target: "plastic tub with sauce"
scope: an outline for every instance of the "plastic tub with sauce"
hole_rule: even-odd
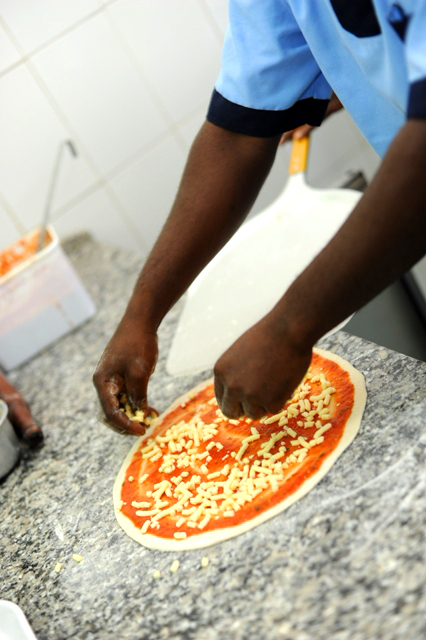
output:
[[[8,371],[17,367],[43,349],[81,324],[95,313],[95,308],[93,303],[61,247],[55,231],[50,225],[47,230],[45,243],[41,251],[35,253],[39,235],[39,230],[32,231],[0,254],[0,366]]]

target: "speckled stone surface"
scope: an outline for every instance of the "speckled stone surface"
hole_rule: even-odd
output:
[[[90,375],[124,308],[141,265],[138,257],[95,244],[83,235],[65,245],[98,308],[96,317],[9,376],[32,405],[33,414],[45,430],[45,446],[38,452],[24,451],[21,463],[0,486],[0,598],[12,600],[23,608],[39,640],[92,639],[267,639],[299,640],[426,639],[426,365],[341,332],[320,344],[346,358],[366,376],[369,400],[358,437],[319,485],[301,501],[277,517],[246,534],[204,550],[178,553],[148,551],[126,536],[116,522],[112,504],[112,483],[133,440],[117,435],[97,422],[95,397]],[[182,303],[169,314],[160,331],[161,357],[150,388],[150,402],[161,411],[182,392],[210,374],[172,380],[164,371],[165,358]],[[177,557],[181,563],[175,575],[168,568]],[[72,559],[73,552],[84,556],[80,565]],[[201,569],[201,558],[207,555],[211,564]],[[56,562],[63,563],[63,571],[54,572]],[[152,578],[154,570],[161,570],[161,579]]]

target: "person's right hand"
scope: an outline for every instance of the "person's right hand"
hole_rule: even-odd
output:
[[[98,394],[101,407],[101,419],[109,427],[121,434],[141,436],[145,433],[146,427],[139,423],[131,421],[120,409],[119,397],[122,393],[126,393],[132,411],[143,410],[147,416],[152,410],[147,403],[147,387],[149,379],[155,368],[158,356],[158,345],[156,333],[143,330],[136,322],[129,320],[124,317],[104,351],[99,361],[93,376],[93,381]]]

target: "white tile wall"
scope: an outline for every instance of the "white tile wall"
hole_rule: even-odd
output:
[[[307,176],[310,184],[317,187],[335,186],[342,182],[349,170],[361,170],[370,179],[377,168],[379,161],[378,157],[365,140],[358,130],[352,119],[346,111],[342,110],[324,121],[322,125],[311,134],[309,159]]]
[[[207,104],[215,81],[220,69],[221,43],[197,0],[187,0],[180,2],[173,0],[163,0],[159,2],[136,2],[132,0],[120,0],[111,5],[108,10],[139,61],[152,85],[175,122],[186,116],[196,108]]]
[[[184,166],[186,155],[176,139],[170,136],[115,177],[111,179],[111,186],[116,195],[149,247],[153,245],[165,221],[172,204]]]
[[[368,180],[371,181],[380,165],[381,160],[377,153],[376,153],[365,139],[361,139],[359,147],[359,153],[362,159],[362,168]]]
[[[16,225],[12,220],[7,213],[6,209],[5,209],[0,202],[0,251],[13,243],[20,238],[20,231]]]
[[[167,125],[157,108],[139,72],[124,51],[109,22],[104,15],[96,15],[36,55],[32,60],[35,68],[52,94],[55,100],[75,130],[102,174],[108,172],[137,152],[166,130]]]
[[[205,0],[205,5],[207,9],[211,14],[220,30],[223,37],[225,36],[226,31],[228,23],[228,0]]]
[[[80,21],[95,11],[99,9],[99,4],[94,0],[18,0],[1,0],[1,16],[26,54],[43,45],[51,39]]]
[[[88,231],[98,241],[142,254],[146,253],[136,239],[132,230],[122,219],[102,188],[94,192],[54,220],[54,227],[61,238],[80,231]]]
[[[0,73],[10,67],[20,59],[20,54],[19,52],[9,37],[7,33],[0,23]]]
[[[221,47],[227,24],[227,0],[160,0],[25,0],[0,0],[0,99],[2,106],[0,125],[0,201],[8,204],[0,209],[0,248],[10,244],[22,232],[37,225],[42,215],[57,147],[63,139],[73,138],[80,152],[78,160],[65,154],[53,208],[54,222],[61,236],[85,228],[101,240],[145,254],[152,245],[169,211],[190,144],[203,121],[212,89],[220,67]],[[348,168],[361,169],[371,178],[379,161],[346,115],[338,114],[313,135],[308,173],[309,181],[316,186],[336,185]],[[276,197],[285,185],[290,146],[279,149],[276,162],[253,210],[260,211]]]
[[[60,120],[31,74],[26,65],[22,64],[12,70],[0,79],[0,100],[2,107],[2,114],[0,121],[0,190],[26,228],[29,229],[39,223],[43,212],[57,148],[61,141],[69,137],[69,133]],[[95,176],[83,158],[72,161],[68,155],[64,159],[63,170],[57,192],[56,204],[61,205],[77,195],[95,181]]]
[[[369,182],[376,171],[373,168],[374,160],[376,160],[376,169],[380,162],[379,158],[374,153],[370,155],[369,149],[363,149],[362,145],[358,145],[341,156],[333,163],[326,167],[323,173],[310,178],[308,170],[308,181],[312,186],[320,188],[329,187],[337,187],[343,184],[350,175],[355,171],[362,171]]]
[[[185,144],[186,149],[188,152],[197,134],[205,120],[206,111],[205,107],[200,109],[198,109],[186,119],[182,120],[178,127],[178,131]]]
[[[278,148],[274,164],[249,215],[250,218],[263,210],[277,198],[283,190],[286,184],[288,176],[288,167],[291,148],[289,144],[287,144]]]

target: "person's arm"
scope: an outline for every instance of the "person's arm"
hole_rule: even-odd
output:
[[[309,365],[313,346],[320,337],[370,300],[418,261],[426,253],[426,120],[410,120],[401,130],[392,143],[374,179],[348,219],[331,241],[296,280],[269,314],[237,340],[217,362],[215,370],[216,395],[222,411],[229,417],[237,417],[243,413],[255,418],[269,412],[278,411],[302,379]]]
[[[157,360],[157,329],[167,312],[181,296],[202,269],[223,246],[238,228],[249,211],[273,163],[280,136],[261,138],[237,134],[205,122],[193,144],[173,207],[157,241],[144,266],[122,320],[100,359],[94,375],[94,383],[100,399],[104,421],[119,432],[139,435],[144,432],[144,427],[130,421],[119,409],[119,394],[125,390],[133,409],[147,410],[147,385]]]

